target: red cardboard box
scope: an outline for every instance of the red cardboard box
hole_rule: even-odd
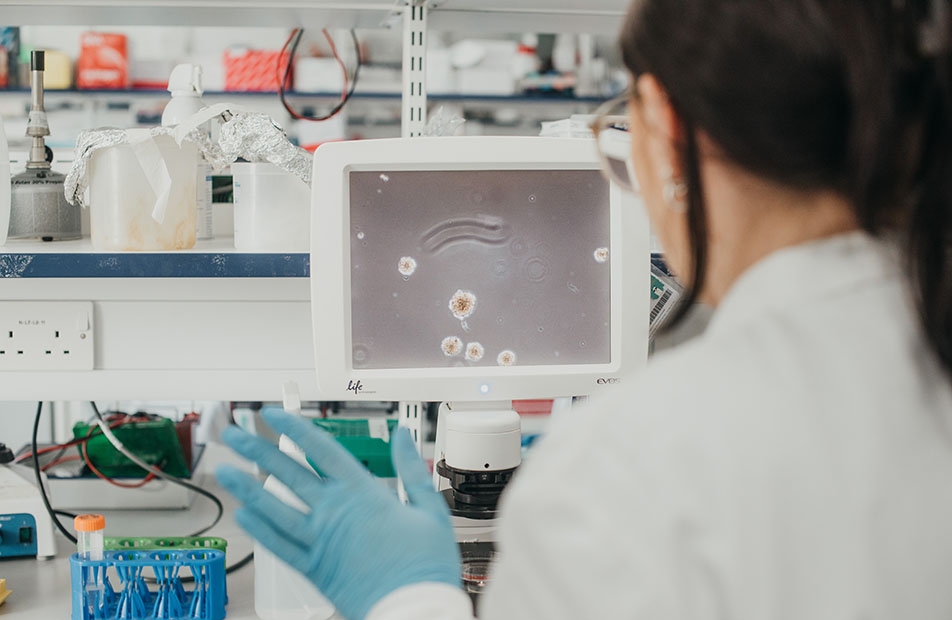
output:
[[[81,35],[80,55],[77,65],[77,87],[81,89],[124,89],[129,87],[129,65],[126,35],[118,34],[88,32]]]
[[[280,52],[276,51],[252,50],[234,50],[226,50],[224,57],[225,77],[225,91],[262,91],[273,92],[278,90],[278,65]],[[287,87],[290,91],[291,85],[290,76]],[[283,65],[280,70],[283,74]]]

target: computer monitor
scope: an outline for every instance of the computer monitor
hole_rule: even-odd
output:
[[[440,137],[326,143],[315,152],[313,178],[311,289],[316,368],[321,396],[334,400],[490,401],[589,395],[616,383],[645,363],[648,345],[650,273],[649,228],[641,203],[602,177],[593,140],[526,137]]]

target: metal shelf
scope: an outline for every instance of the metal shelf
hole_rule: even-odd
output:
[[[93,251],[88,240],[53,244],[11,242],[0,250],[0,274],[3,302],[57,303],[64,300],[91,300],[96,328],[94,369],[87,372],[0,371],[0,393],[12,400],[191,398],[221,400],[280,400],[282,383],[295,379],[305,400],[320,400],[314,369],[308,253],[247,254],[233,250],[224,239],[183,252],[153,253],[102,253]],[[404,50],[424,57],[423,37],[413,37],[412,23],[402,24],[406,0],[0,0],[0,15],[6,25],[174,26],[387,28],[404,26]],[[570,32],[616,34],[629,0],[427,0],[429,29],[477,33]],[[532,96],[429,95],[434,100],[483,101],[530,105],[596,103],[600,99]],[[64,95],[167,96],[161,92],[137,91],[108,92],[68,91]],[[363,100],[401,100],[400,93],[361,93]],[[209,93],[210,97],[275,96],[271,93]],[[295,93],[300,97],[338,97],[338,93]],[[406,76],[402,92],[413,93]],[[419,9],[405,13],[424,15]]]
[[[0,371],[0,391],[6,400],[60,400],[102,398],[155,399],[169,397],[220,400],[280,400],[282,383],[289,380],[298,381],[304,398],[317,399],[312,346],[308,253],[248,253],[233,250],[230,239],[219,239],[188,251],[155,253],[101,253],[93,251],[88,240],[50,243],[12,241],[0,250],[0,305],[21,301],[55,305],[64,300],[92,301],[95,330],[95,362],[91,372]]]
[[[93,250],[88,239],[64,242],[11,241],[5,246],[0,246],[0,279],[65,279],[166,278],[175,279],[208,278],[226,279],[235,278],[284,278],[307,279],[309,275],[309,253],[251,253],[234,250],[230,239],[223,238],[208,242],[199,242],[195,249],[185,251],[102,253]],[[667,271],[662,253],[652,253],[652,261]]]
[[[179,26],[185,24],[197,26],[326,27],[368,28],[389,27],[394,24],[406,2],[378,0],[341,0],[334,2],[322,0],[212,0],[0,0],[0,11],[6,25],[64,25],[87,24],[99,26],[140,25],[153,26]],[[470,32],[579,32],[616,34],[627,8],[627,0],[494,0],[490,2],[479,0],[430,0],[430,27],[436,30],[450,30]]]
[[[21,278],[247,278],[307,278],[309,274],[309,253],[248,253],[235,250],[230,239],[219,239],[209,242],[199,242],[193,250],[165,252],[134,252],[106,253],[94,251],[89,239],[65,242],[9,241],[6,246],[0,247],[0,279]]]
[[[428,93],[428,99],[436,101],[463,101],[541,104],[579,104],[596,105],[605,101],[604,97],[581,97],[556,93],[546,94],[491,95],[485,94]],[[57,97],[90,97],[107,98],[111,96],[118,99],[127,98],[152,97],[169,98],[167,90],[151,89],[112,89],[106,90],[64,89],[45,91],[45,97],[55,101]],[[278,93],[269,91],[206,91],[202,97],[207,99],[234,98],[276,98]],[[398,92],[362,92],[358,90],[352,97],[356,100],[387,100],[400,101],[402,95]],[[300,92],[295,91],[287,93],[288,97],[304,99],[322,99],[339,100],[340,92]],[[30,93],[28,89],[0,89],[0,96],[16,96],[29,97]]]
[[[376,28],[387,26],[399,4],[385,0],[351,0],[332,2],[316,0],[168,0],[0,0],[0,9],[5,25],[77,25],[86,24],[94,26],[190,26],[311,27]]]
[[[622,24],[629,5],[628,0],[445,0],[437,2],[430,12],[429,27],[434,30],[458,30],[468,32],[505,33],[526,32],[568,32],[616,35]]]

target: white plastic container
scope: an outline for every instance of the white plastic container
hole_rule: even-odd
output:
[[[255,555],[255,611],[261,620],[327,620],[333,616],[335,612],[333,605],[325,599],[311,582],[258,543],[255,543],[254,551]],[[273,476],[269,476],[263,487],[285,503],[294,508],[305,512],[307,508],[299,498]],[[279,443],[281,451],[308,468],[309,466],[302,451],[285,436],[281,436]]]
[[[162,127],[173,127],[185,122],[192,116],[207,107],[201,98],[203,93],[202,84],[203,71],[201,65],[187,64],[179,64],[173,69],[169,78],[168,87],[171,97],[162,114]],[[213,239],[214,234],[212,197],[212,169],[201,156],[199,160],[196,205],[197,212],[196,221],[196,230],[197,238],[203,240]]]
[[[307,252],[310,248],[310,213],[311,193],[308,185],[295,176],[269,163],[236,163],[231,165],[234,185],[234,203],[235,215],[234,238],[236,249],[248,251]]]
[[[196,238],[196,187],[199,152],[194,144],[185,142],[179,147],[171,136],[154,137],[154,157],[143,161],[136,153],[143,145],[134,146],[125,144],[100,149],[93,154],[89,163],[89,184],[90,228],[92,244],[95,249],[109,251],[153,251],[189,249],[194,246]],[[167,201],[163,195],[161,161],[168,172]]]

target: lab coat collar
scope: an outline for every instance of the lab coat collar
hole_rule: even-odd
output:
[[[810,242],[776,251],[753,265],[737,279],[715,312],[707,333],[739,327],[754,317],[773,310],[787,309],[800,304],[818,303],[829,295],[867,283],[896,277],[900,272],[899,254],[895,243],[875,238],[864,232],[857,231]]]

